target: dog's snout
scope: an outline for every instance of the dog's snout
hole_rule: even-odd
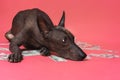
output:
[[[81,61],[85,59],[87,55],[86,55],[84,51],[76,45],[72,45],[71,54],[72,54],[70,58],[73,60],[77,61]]]
[[[83,51],[82,53],[80,52],[76,53],[73,53],[71,57],[72,60],[79,61],[83,61],[86,57],[87,56]]]

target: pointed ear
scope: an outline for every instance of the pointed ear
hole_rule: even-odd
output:
[[[59,23],[58,26],[64,27],[65,25],[65,12],[63,10],[63,13]]]
[[[47,27],[49,27],[46,22],[42,17],[38,17],[37,19],[38,27],[40,31],[40,33],[41,31],[43,35],[45,35],[51,30]]]

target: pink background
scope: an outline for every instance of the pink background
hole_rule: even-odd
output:
[[[17,12],[21,10],[32,8],[39,8],[46,12],[51,18],[54,23],[54,24],[58,24],[59,21],[63,10],[66,12],[66,28],[68,29],[76,36],[77,40],[83,41],[88,43],[100,45],[105,48],[114,50],[119,51],[120,51],[120,0],[0,0],[0,42],[7,42],[7,41],[4,37],[4,33],[10,29],[12,21],[12,19]],[[10,64],[6,62],[0,62],[1,69],[0,67],[1,80],[19,80],[17,79],[26,80],[77,80],[120,80],[119,73],[120,75],[120,69],[119,71],[120,65],[119,60],[102,60],[77,63],[79,62],[57,63],[45,60],[48,58],[40,57],[34,57],[32,58],[27,58],[20,64]],[[39,58],[41,58],[41,61],[38,61]],[[6,74],[9,77],[5,77]]]
[[[5,40],[3,35],[11,26],[12,19],[13,17],[18,11],[31,8],[39,8],[46,12],[51,18],[54,23],[54,24],[58,24],[59,21],[63,10],[66,12],[66,28],[68,28],[79,40],[96,44],[98,43],[102,45],[106,45],[111,46],[111,48],[118,50],[119,49],[120,41],[119,35],[120,33],[120,0],[74,0],[76,1],[70,0],[28,0],[30,1],[24,0],[1,0],[0,3],[0,24],[1,22],[0,29],[0,34],[1,38],[0,42],[4,42]],[[113,45],[115,47],[112,47]],[[112,46],[111,45],[112,43]]]

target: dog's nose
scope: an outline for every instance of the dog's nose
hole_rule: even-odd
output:
[[[85,54],[81,54],[83,55],[79,57],[78,60],[82,61],[88,56]]]

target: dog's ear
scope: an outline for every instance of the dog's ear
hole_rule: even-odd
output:
[[[40,33],[41,31],[43,35],[45,35],[50,31],[49,26],[48,24],[47,26],[46,20],[45,22],[44,18],[40,17],[37,18],[38,27],[40,31]]]
[[[64,27],[65,25],[65,11],[63,11],[63,13],[59,23],[58,26]]]

